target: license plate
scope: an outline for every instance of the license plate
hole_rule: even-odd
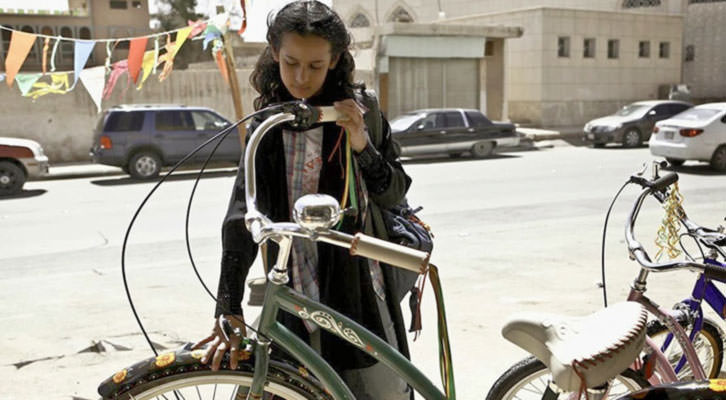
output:
[[[674,132],[672,131],[668,131],[664,132],[664,138],[668,140],[672,140],[674,136]]]
[[[588,135],[587,133],[587,138],[590,140],[594,140],[595,136],[594,134],[590,133]]]

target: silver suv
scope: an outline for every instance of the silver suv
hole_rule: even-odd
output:
[[[119,105],[108,110],[101,116],[94,131],[93,144],[90,153],[92,160],[97,163],[121,167],[127,173],[137,179],[147,179],[156,177],[163,166],[173,165],[201,144],[229,125],[230,122],[211,109],[203,107],[190,107],[182,105]],[[215,153],[212,161],[238,163],[241,155],[240,137],[233,131],[224,140]],[[210,144],[189,161],[198,163],[206,160],[215,144]]]

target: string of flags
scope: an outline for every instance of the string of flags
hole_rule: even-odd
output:
[[[101,113],[101,101],[109,99],[115,87],[122,75],[127,74],[127,84],[123,94],[133,84],[139,91],[151,74],[157,75],[160,82],[168,78],[173,69],[174,59],[183,44],[190,40],[201,40],[205,52],[210,43],[214,59],[223,78],[229,85],[229,78],[224,56],[222,38],[227,31],[236,31],[240,36],[247,29],[245,0],[235,1],[224,0],[224,12],[202,21],[189,21],[187,26],[170,31],[137,37],[87,40],[37,34],[20,31],[1,25],[0,29],[11,31],[10,43],[5,60],[5,73],[0,73],[0,82],[5,81],[9,88],[16,83],[21,95],[35,99],[50,94],[65,94],[74,89],[80,80]],[[74,42],[73,71],[56,71],[55,60],[59,44],[64,41]],[[43,40],[41,72],[23,73],[19,71],[37,40]],[[105,44],[106,59],[104,65],[85,68],[91,54],[97,44]],[[128,54],[126,59],[111,63],[111,56],[116,46],[123,41],[129,41]],[[153,50],[147,50],[149,40],[153,41]]]

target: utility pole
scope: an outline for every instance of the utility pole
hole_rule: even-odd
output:
[[[242,104],[241,95],[237,74],[236,65],[234,54],[231,41],[233,33],[227,32],[224,36],[224,49],[225,63],[227,68],[230,88],[235,110],[235,116],[236,120],[241,120],[244,116]],[[246,128],[244,124],[239,124],[238,129],[241,149],[243,155],[245,150],[245,146]]]

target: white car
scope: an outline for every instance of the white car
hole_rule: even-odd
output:
[[[29,178],[37,178],[46,175],[49,169],[48,159],[39,143],[34,140],[4,137],[0,137],[0,197],[20,193],[25,182]]]
[[[656,123],[649,144],[651,154],[663,157],[674,166],[682,165],[686,160],[708,161],[713,169],[722,172],[726,172],[726,103],[709,103],[696,106],[667,119]]]

